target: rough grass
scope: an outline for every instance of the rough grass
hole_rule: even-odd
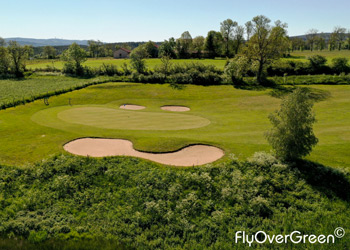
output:
[[[17,79],[0,80],[0,110],[2,106],[7,106],[20,101],[26,102],[27,99],[31,101],[37,98],[38,96],[49,95],[65,90],[71,90],[76,88],[83,87],[89,83],[105,81],[108,77],[98,77],[91,79],[87,79],[77,78],[59,75],[60,76],[43,76],[33,75],[26,78],[15,80]]]
[[[69,141],[77,138],[90,136],[118,138],[131,140],[137,150],[157,152],[173,151],[190,144],[200,143],[209,144],[223,148],[226,152],[223,162],[232,152],[242,160],[258,151],[271,149],[263,135],[271,126],[268,120],[267,115],[279,107],[280,99],[270,96],[271,90],[248,90],[236,89],[231,86],[212,86],[208,87],[188,85],[182,90],[171,89],[168,85],[124,83],[108,83],[93,86],[49,99],[50,106],[46,106],[42,100],[7,110],[0,111],[0,136],[1,140],[0,149],[0,163],[23,165],[29,162],[34,162],[63,151],[62,145]],[[76,129],[64,130],[39,125],[31,119],[34,114],[45,109],[68,105],[70,99],[73,106],[78,105],[111,105],[118,106],[124,103],[133,103],[146,106],[148,109],[137,111],[142,113],[151,112],[161,112],[160,107],[166,105],[179,105],[188,106],[192,109],[185,115],[194,115],[208,119],[211,123],[207,126],[195,129],[183,130],[132,130],[102,129],[76,124]],[[320,141],[309,158],[313,160],[329,166],[340,167],[350,167],[350,156],[348,152],[350,145],[350,117],[349,112],[350,98],[350,86],[330,86],[318,85],[311,88],[330,92],[331,97],[314,105],[318,122],[315,126],[315,132]]]

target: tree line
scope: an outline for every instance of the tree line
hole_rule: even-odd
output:
[[[350,50],[350,30],[340,26],[335,26],[332,33],[326,33],[320,32],[316,29],[311,29],[303,36],[296,37],[290,38],[290,45],[289,47],[290,51],[300,50],[301,51],[306,50],[310,50],[312,51],[317,50],[321,51],[326,49],[330,51],[336,50],[340,50],[345,49]]]

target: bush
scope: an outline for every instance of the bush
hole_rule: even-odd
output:
[[[336,58],[332,59],[332,68],[335,74],[336,73],[338,74],[343,73],[348,73],[350,70],[348,63],[348,59],[343,57],[339,57],[341,58]]]
[[[248,58],[244,56],[239,56],[241,57],[236,57],[228,62],[226,66],[225,67],[224,72],[226,79],[232,82],[233,83],[239,83],[243,82],[243,77],[246,76],[249,69],[249,62]]]
[[[310,63],[311,68],[314,73],[324,73],[324,68],[327,61],[327,60],[324,56],[318,55],[312,55],[314,56],[310,56],[308,59]]]
[[[248,162],[231,160],[224,163],[190,168],[165,168],[151,162],[128,157],[112,157],[100,159],[77,157],[65,155],[57,156],[37,164],[23,168],[0,166],[1,201],[0,226],[0,233],[6,239],[20,236],[37,244],[34,249],[118,249],[114,243],[114,248],[106,248],[98,239],[122,243],[128,249],[247,249],[247,245],[230,240],[237,230],[253,233],[260,230],[272,232],[290,232],[295,230],[317,234],[334,231],[340,220],[345,226],[350,224],[349,195],[349,172],[331,171],[324,166],[301,162],[291,165],[283,164],[274,157],[265,153],[256,153]],[[66,248],[57,245],[57,240],[70,240],[80,243],[74,247]],[[350,241],[345,239],[335,242],[334,249],[348,249]],[[302,244],[300,249],[318,249],[313,244]],[[296,245],[289,242],[280,249],[294,249]],[[2,247],[4,241],[0,238],[0,249],[12,249]],[[49,243],[46,248],[40,246],[45,242]],[[89,239],[85,244],[79,240]],[[252,249],[263,246],[255,244]]]
[[[120,71],[118,69],[116,65],[110,64],[105,64],[103,63],[99,70],[100,75],[106,75],[111,76],[118,75],[122,75]]]
[[[316,120],[312,110],[313,106],[313,101],[310,99],[309,92],[301,88],[297,88],[285,98],[282,101],[280,110],[279,110],[274,113],[270,114],[269,118],[273,126],[273,128],[268,132],[266,134],[267,139],[270,144],[279,158],[285,160],[295,160],[308,155],[311,151],[313,146],[317,144],[318,140],[313,132],[313,124]]]

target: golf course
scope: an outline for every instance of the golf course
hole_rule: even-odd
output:
[[[254,90],[237,89],[232,86],[210,86],[206,87],[189,85],[180,90],[171,88],[167,84],[105,83],[49,98],[47,105],[41,100],[1,111],[1,131],[2,143],[0,147],[1,163],[6,164],[24,165],[38,161],[59,153],[65,153],[63,145],[78,138],[92,137],[103,138],[126,139],[132,142],[136,150],[156,153],[177,151],[189,145],[202,144],[215,146],[225,151],[225,156],[220,160],[226,160],[232,153],[243,160],[258,151],[271,151],[264,134],[271,126],[268,119],[269,114],[278,108],[281,99],[271,96],[272,89]],[[320,141],[308,159],[335,167],[350,167],[350,160],[347,150],[350,145],[350,129],[349,104],[350,86],[340,86],[314,85],[307,87],[315,91],[328,94],[329,98],[316,103],[315,108],[316,117],[315,132]],[[161,106],[176,105],[190,107],[190,111],[182,112],[162,111]],[[127,110],[120,108],[125,104],[132,104],[144,106],[142,110]]]
[[[0,250],[251,250],[350,250],[350,53],[349,0],[290,3],[279,1],[156,1],[31,1],[15,0],[2,3],[0,46]]]

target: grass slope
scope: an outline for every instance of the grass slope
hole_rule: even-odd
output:
[[[173,151],[190,144],[201,143],[213,145],[222,148],[226,151],[226,157],[223,161],[232,153],[243,159],[258,151],[271,149],[263,135],[271,126],[268,120],[267,115],[279,107],[280,100],[269,95],[270,90],[263,90],[257,91],[236,89],[231,86],[213,86],[207,87],[188,85],[184,90],[175,90],[164,84],[107,83],[93,86],[59,96],[50,98],[50,106],[45,106],[42,100],[7,110],[0,111],[0,136],[1,140],[0,149],[0,163],[23,165],[30,162],[34,162],[63,151],[62,145],[71,140],[81,137],[106,137],[128,139],[132,141],[137,150],[157,152]],[[137,111],[143,114],[154,112],[168,114],[170,113],[159,109],[163,105],[181,105],[188,106],[192,109],[185,114],[204,118],[210,121],[209,125],[201,128],[184,130],[135,130],[101,129],[95,127],[69,123],[56,124],[60,129],[40,125],[32,120],[33,115],[44,110],[68,105],[70,99],[73,106],[80,105],[110,105],[116,107],[124,103],[132,103],[146,106],[148,109]],[[331,98],[316,104],[315,109],[318,122],[315,126],[315,132],[320,141],[309,158],[327,165],[337,167],[350,167],[350,156],[348,152],[350,145],[350,123],[349,106],[350,86],[325,86],[319,85],[312,88],[331,93]]]

